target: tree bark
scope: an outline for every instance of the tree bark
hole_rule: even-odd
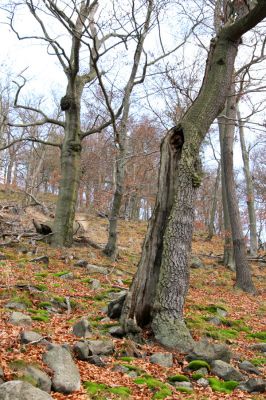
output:
[[[129,333],[132,322],[142,326],[151,323],[152,329],[156,339],[161,343],[171,348],[187,351],[191,346],[193,341],[183,319],[183,309],[188,286],[188,261],[190,254],[193,228],[195,191],[201,180],[198,158],[201,144],[212,122],[222,110],[230,87],[237,50],[241,35],[254,26],[266,15],[266,2],[260,2],[249,14],[249,18],[244,17],[237,21],[222,28],[216,38],[212,40],[206,67],[205,74],[201,89],[197,98],[176,127],[168,132],[161,147],[161,161],[159,179],[159,187],[154,211],[143,246],[142,254],[138,269],[124,304],[121,319],[125,331]],[[183,135],[184,142],[183,146],[177,146],[180,136]]]
[[[239,131],[241,147],[243,163],[244,167],[244,172],[246,184],[248,213],[249,219],[250,248],[250,256],[256,256],[258,248],[257,238],[256,221],[256,217],[254,197],[254,189],[253,182],[250,170],[249,158],[249,154],[246,147],[244,129],[244,123],[241,119],[241,115],[239,110],[237,107],[237,116],[239,127]]]
[[[221,158],[221,185],[222,193],[223,215],[223,223],[224,245],[224,249],[223,262],[224,266],[228,267],[230,270],[235,271],[235,263],[233,247],[232,235],[231,226],[228,208],[228,204],[227,197],[225,176],[224,169],[224,161],[222,156],[223,152],[223,146],[225,130],[225,121],[224,117],[220,116],[218,117],[219,135],[220,146]],[[226,112],[226,110],[223,111]]]
[[[236,266],[236,286],[246,292],[254,293],[256,291],[252,280],[251,273],[247,259],[244,238],[236,192],[233,167],[233,146],[235,129],[236,113],[236,100],[234,90],[234,85],[232,85],[231,92],[227,100],[226,114],[228,118],[228,120],[225,126],[225,132],[223,144],[223,152],[222,156],[223,158],[228,208],[230,219],[232,232],[234,253]]]
[[[218,192],[220,181],[220,162],[218,165],[215,182],[214,188],[214,192],[212,200],[211,210],[210,213],[210,217],[208,233],[208,239],[211,240],[214,234],[214,225],[215,217],[217,206],[218,196]]]

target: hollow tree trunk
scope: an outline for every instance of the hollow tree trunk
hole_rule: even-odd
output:
[[[149,224],[138,269],[131,286],[122,311],[121,321],[126,332],[130,332],[130,327],[136,323],[142,327],[150,323],[155,337],[163,344],[169,347],[185,351],[191,346],[192,340],[183,320],[183,308],[188,287],[188,261],[190,254],[194,218],[193,207],[195,196],[195,189],[200,183],[200,174],[198,168],[198,157],[201,144],[212,122],[222,110],[230,87],[236,53],[241,35],[261,20],[266,14],[266,4],[259,2],[248,19],[244,18],[221,29],[218,36],[212,40],[206,67],[205,74],[200,93],[178,125],[167,134],[161,147],[161,162],[159,178],[159,187],[155,207],[152,218]],[[185,140],[183,147],[177,146],[176,139],[180,140],[180,133]],[[173,155],[176,151],[179,156],[174,162]]]
[[[244,129],[244,123],[241,119],[241,115],[239,109],[237,111],[237,115],[239,127],[239,131],[241,147],[243,163],[244,167],[244,172],[246,184],[248,213],[249,219],[250,244],[250,254],[256,257],[258,248],[257,238],[256,221],[256,217],[254,197],[254,189],[253,182],[250,170],[249,158],[249,154],[246,147]]]
[[[220,180],[220,162],[217,169],[217,170],[214,188],[214,192],[212,200],[211,210],[210,213],[210,217],[208,233],[208,239],[211,240],[214,234],[214,225],[215,217],[217,206],[218,196],[218,192]]]
[[[227,267],[232,271],[235,271],[235,263],[233,247],[232,235],[230,219],[229,215],[227,198],[226,187],[225,175],[224,170],[224,163],[222,155],[221,158],[221,189],[222,193],[223,215],[223,223],[224,245],[223,264]],[[219,134],[220,148],[221,156],[223,153],[223,146],[225,130],[225,122],[226,124],[225,118],[219,116],[218,118]],[[226,110],[223,111],[226,112]]]
[[[234,88],[232,84],[232,89],[227,101],[227,110],[226,115],[228,116],[229,120],[225,126],[225,132],[223,144],[223,154],[222,154],[224,165],[224,169],[226,184],[226,189],[228,206],[228,210],[230,218],[232,232],[234,253],[236,268],[236,286],[246,292],[255,293],[255,288],[252,279],[250,270],[247,259],[244,238],[236,192],[233,167],[233,147],[235,128],[236,112],[236,108],[234,92]]]

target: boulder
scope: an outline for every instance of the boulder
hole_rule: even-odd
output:
[[[205,387],[209,386],[209,382],[208,380],[204,378],[201,378],[197,380],[197,384],[203,387]]]
[[[92,354],[91,350],[90,350],[88,342],[78,342],[74,344],[73,349],[74,352],[77,358],[80,360],[86,361]]]
[[[48,265],[49,263],[49,257],[45,255],[46,256],[42,256],[35,258],[31,259],[30,262],[42,263]]]
[[[26,306],[24,303],[16,302],[8,302],[5,306],[5,308],[13,309],[22,310],[26,310],[27,307]]]
[[[74,279],[74,275],[71,271],[70,273],[67,273],[60,276],[61,279],[72,280]]]
[[[91,364],[95,365],[99,367],[105,367],[106,365],[106,363],[97,355],[92,355],[87,358],[87,361]]]
[[[150,358],[150,362],[154,364],[157,364],[164,367],[172,367],[173,365],[173,354],[171,353],[154,353]]]
[[[125,333],[122,327],[120,326],[112,326],[108,331],[110,335],[114,337],[121,338],[125,336]]]
[[[43,339],[44,342],[46,342],[46,341],[41,335],[36,332],[32,331],[22,331],[20,334],[20,340],[21,344],[27,344],[29,343],[38,341],[38,343],[41,343]]]
[[[186,358],[188,361],[197,360],[203,360],[209,363],[211,363],[215,360],[221,360],[226,362],[230,362],[231,357],[231,353],[229,349],[226,345],[220,344],[214,344],[207,341],[209,340],[204,339],[200,341],[195,343],[192,349],[188,354]]]
[[[92,354],[95,355],[112,355],[114,352],[114,345],[112,341],[110,340],[102,341],[104,340],[89,340],[88,342],[89,348]]]
[[[40,369],[33,366],[28,366],[27,368],[26,366],[25,372],[23,376],[30,377],[36,382],[36,386],[40,389],[46,392],[50,393],[52,383],[50,377],[44,372],[40,370]]]
[[[257,343],[252,345],[251,348],[253,350],[258,351],[264,353],[266,352],[266,342],[261,342],[263,343]]]
[[[112,301],[108,304],[108,308],[107,315],[112,319],[119,319],[121,315],[124,302],[126,298],[126,294],[124,294],[124,295]]]
[[[96,290],[100,288],[101,286],[101,282],[97,279],[93,279],[91,283],[91,288],[92,290]]]
[[[240,390],[246,391],[250,393],[264,393],[266,390],[266,381],[260,378],[250,378],[247,382],[243,383],[240,384],[237,388]]]
[[[226,381],[232,380],[236,381],[240,381],[244,380],[245,377],[235,368],[229,364],[221,360],[214,360],[211,367],[211,372],[215,375],[222,379]]]
[[[239,368],[244,371],[250,373],[258,375],[262,374],[261,373],[258,368],[257,368],[250,362],[246,360],[244,361],[239,364]]]
[[[82,337],[86,338],[91,337],[91,332],[92,330],[86,317],[84,317],[76,323],[73,327],[73,334],[78,337]]]
[[[179,382],[177,381],[172,384],[177,388],[185,388],[191,390],[193,390],[193,384],[192,386],[191,382],[183,381]]]
[[[14,325],[19,326],[29,326],[32,324],[32,320],[31,317],[20,312],[13,312],[10,317],[9,322]]]
[[[204,264],[201,259],[197,257],[193,257],[190,262],[190,268],[195,269],[204,268]]]
[[[50,349],[43,356],[43,360],[53,372],[52,385],[53,390],[61,393],[68,394],[80,389],[80,376],[79,371],[72,358],[70,352],[63,347],[59,345],[52,345]]]
[[[98,273],[102,274],[107,275],[109,272],[108,268],[100,266],[93,265],[91,264],[87,264],[86,269],[87,267],[87,272],[90,273]]]
[[[10,381],[5,383],[0,386],[0,400],[54,400],[47,392],[41,390],[26,382],[16,380]]]
[[[88,261],[82,259],[80,260],[79,260],[73,265],[79,267],[83,267],[83,268],[87,267],[88,263]]]

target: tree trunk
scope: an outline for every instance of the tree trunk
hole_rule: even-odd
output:
[[[255,293],[255,288],[253,284],[251,274],[246,255],[245,243],[243,233],[240,215],[235,186],[233,166],[233,146],[235,129],[236,113],[236,107],[233,84],[230,95],[227,100],[226,114],[228,118],[227,124],[225,126],[225,132],[223,144],[223,154],[222,154],[224,165],[224,169],[226,184],[226,189],[228,206],[228,210],[230,218],[232,232],[234,253],[236,266],[236,286],[246,292]]]
[[[212,204],[210,213],[210,217],[208,233],[208,239],[211,240],[214,234],[214,226],[216,210],[217,208],[218,192],[220,180],[220,162],[218,165],[217,171],[214,188],[214,192],[212,200]]]
[[[219,31],[218,36],[212,40],[206,67],[205,74],[201,89],[197,98],[176,127],[168,132],[161,147],[161,161],[159,179],[159,187],[154,211],[147,232],[138,269],[131,286],[122,311],[121,321],[126,332],[130,332],[130,327],[136,323],[141,326],[151,323],[154,335],[161,343],[169,347],[185,351],[191,346],[192,340],[183,320],[183,308],[188,287],[188,279],[189,275],[188,266],[192,238],[194,211],[195,189],[200,183],[201,178],[198,163],[198,158],[201,144],[212,122],[222,110],[230,87],[238,45],[242,34],[255,25],[266,15],[266,4],[260,1],[251,14],[250,18],[245,17],[235,23],[227,25]],[[180,143],[181,138],[184,144]]]
[[[219,133],[220,146],[221,158],[221,185],[222,193],[223,215],[223,222],[224,244],[224,251],[223,262],[224,266],[228,267],[230,270],[235,271],[235,261],[234,256],[232,236],[230,219],[228,210],[228,206],[226,189],[226,185],[224,169],[224,163],[222,155],[223,153],[223,146],[225,130],[225,119],[219,115],[218,119]],[[226,112],[226,110],[223,111]]]
[[[256,256],[257,254],[258,246],[257,239],[256,220],[256,216],[254,200],[254,189],[252,177],[250,171],[249,158],[249,154],[246,148],[245,138],[244,131],[244,123],[241,119],[241,115],[239,109],[237,111],[237,115],[239,127],[240,140],[242,153],[242,157],[244,166],[244,172],[246,184],[247,197],[247,201],[249,221],[250,243],[250,256]]]

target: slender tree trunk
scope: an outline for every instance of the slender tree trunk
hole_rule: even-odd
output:
[[[217,206],[218,196],[218,192],[220,181],[220,162],[218,165],[215,182],[214,188],[214,192],[212,200],[211,210],[210,213],[210,217],[208,233],[208,239],[211,240],[214,234],[214,227],[215,217]]]
[[[228,209],[228,204],[227,197],[225,176],[224,169],[224,161],[222,156],[223,152],[223,146],[225,130],[225,118],[218,116],[219,135],[221,155],[221,187],[222,193],[223,215],[223,221],[224,243],[224,249],[223,264],[231,270],[235,272],[235,263],[233,247],[232,235],[230,219]],[[224,114],[226,111],[224,109]]]
[[[250,171],[249,154],[246,148],[244,129],[244,123],[241,119],[241,115],[239,109],[237,109],[237,115],[239,127],[240,140],[242,153],[242,157],[244,166],[244,172],[246,184],[247,197],[247,201],[249,221],[250,243],[250,254],[256,257],[258,248],[257,238],[256,221],[256,217],[254,197],[254,189],[252,177]]]
[[[241,35],[261,20],[266,14],[266,4],[260,1],[251,14],[250,18],[244,18],[226,26],[220,30],[218,36],[212,40],[206,67],[204,79],[198,96],[177,126],[167,134],[161,147],[161,161],[159,179],[159,187],[154,211],[147,232],[138,269],[124,304],[121,321],[126,332],[132,331],[131,327],[136,323],[140,326],[144,326],[150,323],[155,337],[163,344],[169,347],[185,351],[192,345],[192,340],[183,318],[183,308],[188,287],[188,261],[190,254],[193,227],[195,191],[201,180],[198,158],[201,144],[212,122],[223,109],[226,97],[230,88],[236,54]],[[183,137],[184,145],[180,146],[180,137]]]
[[[223,155],[224,169],[226,184],[226,189],[228,205],[228,210],[230,218],[233,240],[234,253],[236,266],[236,286],[244,291],[254,293],[255,289],[252,279],[251,274],[246,255],[245,243],[244,238],[236,192],[233,167],[233,146],[235,129],[236,113],[236,106],[234,92],[234,85],[232,85],[230,96],[227,101],[226,114],[229,119],[228,120],[225,126],[225,132],[223,144]]]

